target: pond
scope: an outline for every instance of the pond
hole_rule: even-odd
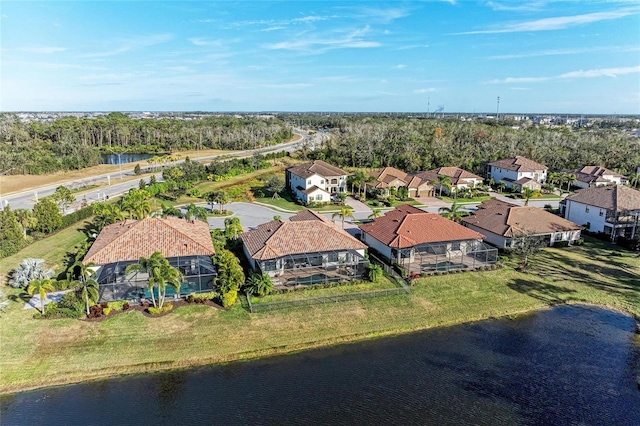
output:
[[[640,425],[640,392],[636,380],[640,364],[639,349],[633,342],[634,321],[629,317],[603,309],[583,306],[563,306],[530,314],[514,320],[493,320],[332,347],[254,361],[180,371],[126,377],[9,395],[0,398],[3,425],[119,424],[124,425],[154,424],[295,425],[321,424],[448,425],[536,425],[543,424]]]
[[[114,165],[131,163],[140,161],[144,161],[148,159],[159,155],[157,154],[147,154],[127,153],[118,155],[116,154],[101,154],[100,164],[107,164]]]

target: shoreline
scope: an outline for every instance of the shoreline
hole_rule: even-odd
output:
[[[560,303],[546,304],[528,309],[504,313],[498,316],[491,315],[462,321],[456,321],[424,327],[418,327],[407,329],[392,329],[380,332],[347,335],[334,338],[310,342],[237,353],[233,355],[204,358],[185,363],[175,363],[177,361],[155,362],[127,365],[127,371],[123,372],[111,371],[115,369],[94,370],[87,376],[79,380],[72,378],[61,378],[42,385],[32,385],[0,387],[0,396],[12,395],[32,391],[121,378],[143,374],[164,373],[170,371],[178,371],[201,367],[226,364],[238,362],[249,362],[264,358],[289,355],[294,353],[383,338],[389,338],[429,330],[457,326],[490,320],[514,319],[520,316],[565,305],[579,305],[590,306],[613,311],[632,318],[635,322],[635,334],[640,334],[640,317],[618,307],[580,301],[569,301]]]

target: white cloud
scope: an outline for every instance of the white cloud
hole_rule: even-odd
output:
[[[165,43],[172,40],[174,37],[170,34],[156,34],[156,35],[133,37],[129,39],[120,41],[120,46],[112,50],[101,52],[95,52],[84,55],[84,57],[91,58],[96,58],[113,56],[135,50],[154,45]]]
[[[393,67],[395,69],[403,69],[407,67],[405,64],[399,64]]]
[[[267,84],[263,86],[269,88],[288,89],[297,89],[301,88],[312,87],[313,85],[314,84],[304,83],[285,83],[281,84]]]
[[[628,8],[609,12],[600,12],[578,15],[549,18],[545,18],[536,20],[507,24],[499,28],[483,30],[456,33],[456,35],[475,34],[488,34],[501,33],[524,32],[547,31],[565,29],[569,27],[593,23],[601,21],[618,19],[624,17],[639,14],[639,8]]]
[[[640,73],[640,64],[639,66],[631,67],[604,68],[588,70],[582,70],[574,71],[555,76],[547,77],[508,77],[504,79],[496,79],[486,82],[490,84],[497,84],[528,83],[534,83],[554,80],[580,78],[613,77],[614,78],[623,75],[636,73]]]
[[[505,4],[491,1],[487,1],[486,5],[495,11],[511,11],[515,12],[522,11],[536,11],[542,9],[546,5],[547,1],[538,1],[529,3],[517,4]]]
[[[436,91],[436,89],[434,88],[423,88],[419,89],[415,89],[413,92],[417,94],[431,93]]]
[[[299,51],[314,54],[323,53],[329,50],[348,48],[369,48],[381,46],[379,42],[364,40],[364,35],[369,32],[369,25],[364,28],[352,31],[342,36],[324,37],[310,38],[304,39],[302,38],[264,45],[266,49],[273,50],[288,50]]]
[[[189,38],[188,41],[197,46],[220,46],[223,44],[221,40],[212,40],[204,38],[196,37],[192,38]]]
[[[48,46],[34,46],[30,47],[25,47],[17,49],[19,51],[34,54],[51,54],[65,51],[66,49],[62,47]]]

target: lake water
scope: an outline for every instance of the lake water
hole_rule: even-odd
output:
[[[119,156],[116,154],[102,154],[101,157],[100,164],[109,164],[113,165],[124,164],[147,160],[148,159],[158,155],[159,154],[144,154],[128,153],[124,153]]]
[[[199,368],[190,370],[114,379],[3,396],[0,400],[1,425],[58,425],[79,424],[102,425],[192,425],[196,424],[245,425],[370,425],[548,425],[640,425],[640,392],[636,380],[640,362],[639,350],[633,343],[634,322],[631,318],[603,309],[580,306],[564,306],[531,314],[515,320],[495,320],[328,348],[249,362]]]

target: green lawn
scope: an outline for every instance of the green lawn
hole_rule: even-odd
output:
[[[382,277],[379,281],[374,283],[368,282],[362,282],[355,284],[346,284],[333,287],[318,289],[300,289],[285,293],[279,293],[268,295],[262,298],[253,296],[251,298],[251,303],[256,304],[288,301],[304,299],[323,296],[330,296],[351,293],[395,288],[399,287],[386,277]]]
[[[488,200],[492,198],[490,194],[485,196],[479,196],[475,197],[467,198],[460,197],[456,199],[452,198],[453,197],[442,196],[436,197],[438,198],[445,202],[450,203],[456,202],[456,200],[459,204],[470,203],[479,203]]]
[[[255,314],[250,314],[238,303],[229,311],[198,305],[182,307],[163,317],[147,318],[138,312],[122,313],[100,323],[66,319],[54,320],[34,320],[32,311],[22,310],[23,302],[14,302],[0,318],[0,392],[5,392],[123,374],[193,366],[283,353],[327,345],[521,313],[560,303],[586,303],[615,308],[640,317],[640,257],[589,238],[584,246],[564,249],[545,249],[533,262],[530,272],[525,274],[508,267],[494,271],[472,272],[437,276],[416,280],[411,295],[361,300]],[[34,254],[40,257],[44,253],[33,248]]]

